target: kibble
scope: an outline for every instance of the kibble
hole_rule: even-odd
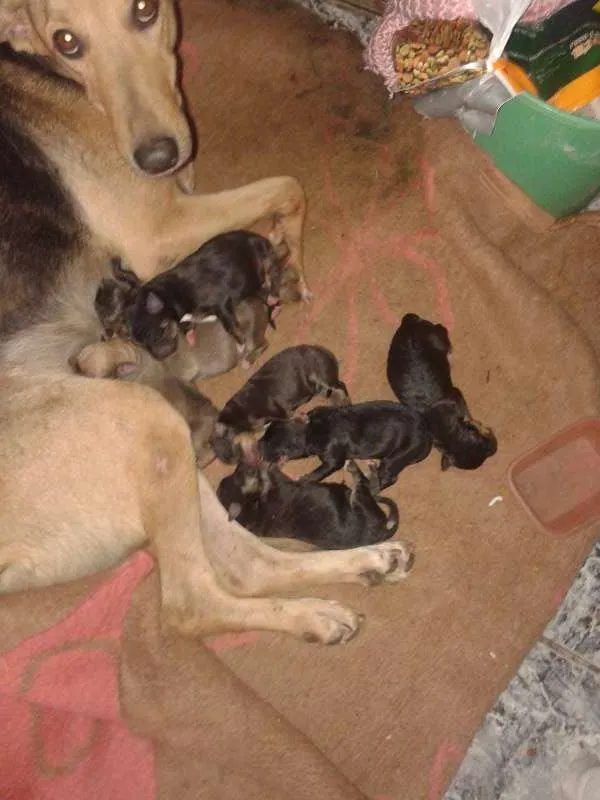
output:
[[[399,90],[412,95],[420,94],[431,89],[464,82],[479,74],[483,74],[485,67],[484,62],[489,53],[490,37],[482,27],[473,21],[464,19],[444,20],[415,20],[397,35],[394,52]],[[443,75],[455,70],[453,74],[444,79]],[[460,70],[460,66],[470,65],[468,69]]]

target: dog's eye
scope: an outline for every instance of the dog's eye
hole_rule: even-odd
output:
[[[159,0],[134,0],[132,12],[135,24],[140,28],[144,28],[153,24],[157,19],[159,11]]]
[[[83,46],[79,38],[73,33],[66,29],[59,29],[53,33],[53,43],[56,50],[62,55],[68,58],[80,58],[83,54]]]

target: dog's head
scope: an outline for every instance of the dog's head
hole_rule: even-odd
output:
[[[226,464],[238,464],[253,467],[258,466],[261,460],[256,435],[250,431],[240,432],[222,422],[216,422],[210,442],[215,454],[219,460]]]
[[[119,151],[139,172],[154,176],[169,174],[183,166],[192,156],[192,140],[190,126],[183,109],[183,100],[178,85],[178,66],[175,53],[179,28],[173,0],[13,0],[3,0],[0,12],[0,36],[17,50],[42,56],[53,70],[83,86],[89,99],[108,119]]]
[[[270,423],[258,444],[261,457],[267,462],[281,463],[290,459],[303,458],[306,454],[306,439],[307,423],[300,420],[276,420]]]
[[[441,324],[434,323],[422,318],[416,314],[412,313],[408,313],[403,317],[400,328],[406,338],[411,340],[415,344],[424,345],[428,346],[433,350],[446,354],[450,354],[452,349],[447,329]]]
[[[452,398],[435,403],[425,414],[426,422],[436,445],[442,452],[441,466],[444,471],[453,466],[465,470],[474,470],[481,466],[485,460],[497,452],[497,440],[492,430],[471,419],[461,394],[456,390],[460,397],[458,401]]]
[[[154,289],[142,288],[137,294],[135,302],[128,311],[128,326],[132,339],[146,349],[155,359],[162,360],[173,354],[177,350],[180,330],[178,323],[174,318],[168,299]]]
[[[271,480],[269,476],[269,469],[266,465],[252,466],[245,464],[240,464],[232,474],[224,478],[220,483],[217,490],[217,496],[227,512],[230,519],[237,520],[243,524],[248,524],[248,517],[267,496],[272,486]]]

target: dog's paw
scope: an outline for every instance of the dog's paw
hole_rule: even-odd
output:
[[[338,602],[307,598],[292,601],[297,607],[296,611],[297,615],[296,622],[297,635],[305,641],[330,645],[343,644],[351,640],[358,632],[363,617]]]
[[[413,545],[405,541],[396,540],[366,547],[372,559],[372,566],[359,574],[363,583],[368,586],[374,586],[384,582],[389,583],[396,583],[406,578],[412,569],[415,558]]]

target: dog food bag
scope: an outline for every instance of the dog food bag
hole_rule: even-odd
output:
[[[394,50],[394,56],[397,75],[397,91],[414,96],[445,87],[462,83],[485,72],[491,36],[483,26],[472,20],[458,18],[450,20],[439,20],[427,19],[415,20],[397,34]]]
[[[509,38],[502,59],[495,66],[508,88],[517,93],[524,90],[539,97],[555,107],[568,111],[575,111],[587,106],[600,95],[600,0],[576,0],[548,17],[533,23],[516,25]]]

